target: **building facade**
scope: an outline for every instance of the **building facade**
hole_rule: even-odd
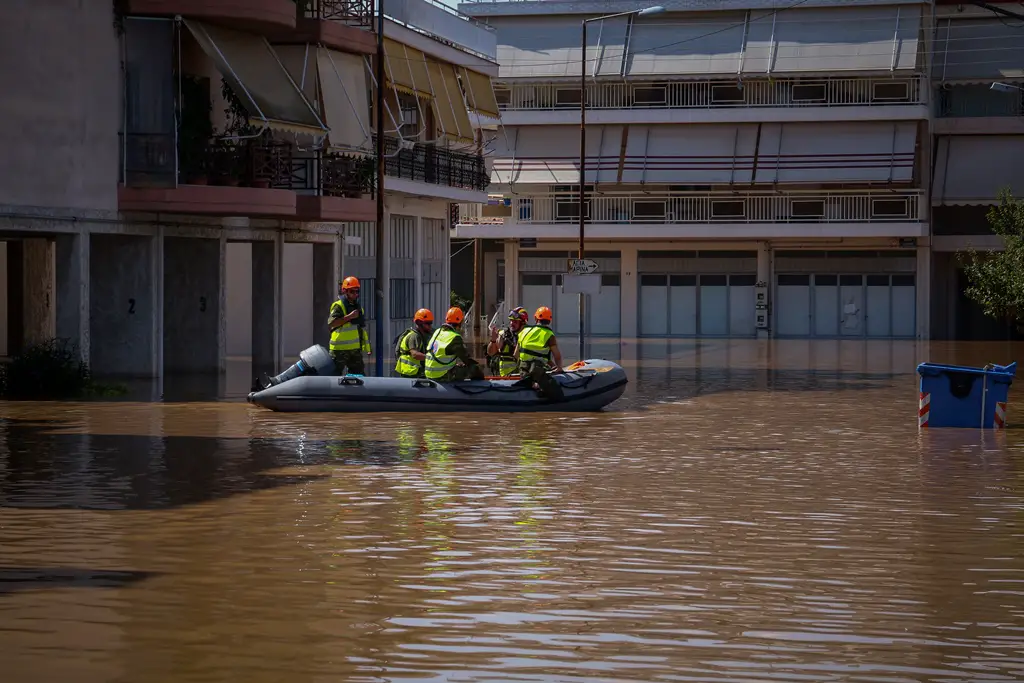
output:
[[[388,333],[407,324],[418,306],[447,306],[450,204],[484,202],[489,181],[482,154],[483,131],[499,117],[490,79],[497,74],[495,31],[428,0],[404,0],[385,10],[385,244],[376,245],[376,175],[374,159],[376,82],[373,4],[362,0],[258,0],[242,3],[225,0],[64,0],[49,3],[17,3],[0,11],[9,50],[26,68],[5,70],[4,112],[9,159],[0,188],[0,232],[5,270],[5,353],[54,335],[75,340],[97,374],[161,376],[165,373],[218,373],[231,355],[251,357],[257,368],[271,370],[306,346],[327,341],[326,317],[340,277],[351,273],[363,279],[364,303],[372,320],[382,315]],[[391,293],[381,311],[374,310],[373,295],[377,276],[390,280]],[[376,249],[387,249],[386,273],[375,273]]]
[[[601,293],[588,295],[587,330],[594,336],[925,338],[931,333],[932,249],[929,194],[931,164],[929,55],[933,7],[920,2],[845,2],[814,0],[785,7],[748,0],[719,0],[700,5],[666,0],[662,13],[589,22],[585,56],[581,47],[581,20],[645,6],[601,0],[463,3],[459,9],[497,29],[499,72],[495,85],[504,127],[495,140],[490,204],[462,206],[456,236],[486,240],[487,303],[553,304],[558,330],[571,334],[578,329],[577,294],[563,294],[559,285],[578,241],[579,182],[586,184],[586,252],[599,266]],[[587,91],[587,163],[581,175],[579,160],[581,66]]]

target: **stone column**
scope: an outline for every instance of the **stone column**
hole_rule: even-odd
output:
[[[518,254],[519,250],[518,241],[514,239],[507,239],[504,243],[505,277],[505,290],[503,294],[505,306],[508,309],[520,305],[519,283],[520,279],[518,261]]]
[[[415,216],[414,256],[414,266],[415,290],[414,295],[415,309],[417,310],[424,307],[425,303],[423,299],[422,289],[423,277],[423,261],[424,231],[423,218],[420,216]],[[438,314],[434,311],[435,320]]]
[[[68,339],[77,344],[80,356],[84,362],[90,363],[90,283],[89,266],[90,236],[87,230],[82,229],[77,233],[59,235],[56,240],[56,268],[57,302],[56,319],[57,337]]]
[[[56,336],[56,295],[55,242],[46,238],[25,238],[22,243],[23,269],[23,341],[24,347],[43,342]]]
[[[928,240],[920,240],[917,249],[917,271],[915,280],[916,284],[917,338],[921,340],[930,340],[931,282],[931,245],[920,245],[920,242]]]
[[[280,350],[282,338],[281,329],[281,288],[277,285],[281,280],[283,246],[276,240],[272,242],[253,242],[252,247],[252,375],[257,376],[261,373],[276,374],[281,354]]]

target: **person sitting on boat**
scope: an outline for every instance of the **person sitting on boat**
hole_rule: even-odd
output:
[[[396,374],[403,377],[418,378],[424,377],[424,363],[426,356],[427,341],[431,337],[434,318],[433,313],[428,309],[418,309],[414,316],[414,325],[401,334],[395,349],[397,360],[395,368]]]
[[[365,326],[365,312],[359,303],[360,283],[356,277],[349,276],[339,283],[339,299],[332,304],[328,322],[331,333],[329,345],[330,355],[335,364],[335,370],[338,375],[345,375],[346,368],[350,374],[364,375],[364,362],[362,352],[370,356],[371,352],[368,335]]]
[[[516,307],[508,313],[509,326],[503,329],[492,329],[489,343],[486,352],[492,363],[491,371],[500,376],[504,377],[519,374],[519,364],[514,352],[519,332],[525,327],[528,321],[528,312],[522,307]]]
[[[450,382],[468,379],[484,380],[484,374],[480,365],[468,353],[460,331],[464,318],[464,312],[459,307],[452,307],[447,311],[444,324],[435,330],[428,343],[424,368],[426,379],[442,382]]]
[[[552,315],[550,308],[541,305],[534,314],[536,325],[524,327],[519,333],[515,356],[519,359],[522,377],[532,382],[535,389],[548,398],[560,401],[564,396],[561,386],[548,372],[549,366],[555,372],[561,372],[562,359],[555,335],[551,329]]]

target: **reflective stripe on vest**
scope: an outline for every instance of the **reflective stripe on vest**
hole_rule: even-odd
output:
[[[419,334],[417,330],[411,328],[403,334],[399,344],[399,353],[395,368],[398,373],[404,376],[414,377],[418,375],[423,365],[423,361],[419,361],[410,355],[409,340],[413,337],[419,338]]]
[[[551,352],[547,345],[550,340],[555,336],[550,328],[539,325],[525,327],[520,332],[518,338],[521,359],[527,361],[538,359],[545,360],[550,360]]]
[[[425,376],[430,379],[439,379],[455,366],[456,358],[448,353],[448,346],[455,340],[462,336],[453,330],[442,326],[434,332],[427,346],[425,366]]]
[[[333,329],[331,335],[329,348],[333,351],[343,351],[360,350],[361,346],[360,331],[354,321],[344,323],[340,326]],[[342,312],[342,317],[349,314],[353,309],[349,309],[349,303],[344,299],[336,301],[334,305],[340,305]]]

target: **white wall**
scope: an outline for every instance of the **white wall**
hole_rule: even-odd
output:
[[[313,344],[313,244],[285,243],[283,254],[283,291],[282,296],[283,318],[283,349],[286,359],[295,356],[301,351]],[[327,310],[319,313],[326,319]]]

